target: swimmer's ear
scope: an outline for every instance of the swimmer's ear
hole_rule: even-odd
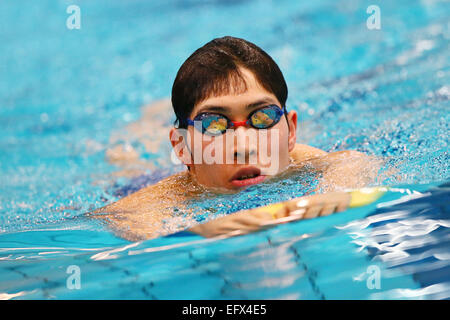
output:
[[[295,147],[296,143],[297,119],[297,112],[295,111],[290,111],[287,116],[287,121],[289,129],[288,142],[288,149],[290,153]]]
[[[171,128],[169,134],[169,138],[171,142],[173,148],[173,152],[178,160],[182,163],[189,167],[192,166],[193,161],[191,153],[189,148],[187,144],[187,140],[189,136],[189,132],[185,129],[177,128]],[[172,161],[176,161],[176,159],[172,159]]]

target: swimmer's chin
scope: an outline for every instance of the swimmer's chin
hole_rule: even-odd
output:
[[[202,187],[204,191],[217,195],[230,194],[235,194],[249,187],[250,186],[238,187],[234,186],[230,184],[229,186],[208,186],[195,182],[198,184]]]

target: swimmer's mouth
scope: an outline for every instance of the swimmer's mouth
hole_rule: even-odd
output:
[[[239,187],[247,186],[259,183],[263,181],[266,177],[267,176],[261,175],[261,171],[259,168],[253,167],[246,167],[248,168],[243,168],[236,172],[230,180],[232,185]]]
[[[237,180],[243,180],[256,177],[258,175],[254,174],[249,175],[243,176],[238,178]]]

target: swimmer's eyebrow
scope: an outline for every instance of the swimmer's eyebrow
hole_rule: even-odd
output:
[[[196,113],[199,114],[205,112],[218,112],[226,114],[231,114],[230,110],[231,108],[224,106],[205,105]],[[246,110],[250,110],[263,105],[270,104],[277,104],[273,99],[269,98],[264,98],[262,99],[257,101],[246,106]]]

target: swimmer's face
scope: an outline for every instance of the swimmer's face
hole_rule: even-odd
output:
[[[267,129],[256,129],[250,126],[240,126],[219,136],[209,136],[199,141],[198,137],[205,137],[202,133],[192,126],[188,126],[188,141],[192,155],[203,155],[200,162],[190,157],[192,163],[188,165],[191,173],[199,183],[207,187],[231,190],[237,190],[261,182],[286,169],[290,162],[289,153],[295,147],[296,137],[297,115],[295,111],[290,111],[287,116],[283,115],[277,124]],[[281,104],[275,95],[263,88],[256,79],[251,71],[241,68],[246,84],[247,91],[236,93],[232,89],[228,95],[210,97],[196,104],[189,118],[193,119],[199,114],[205,112],[211,112],[225,116],[232,121],[246,121],[253,111],[269,105],[276,105],[281,108]],[[205,156],[214,159],[214,163],[204,161]],[[172,142],[175,149],[176,143]]]

